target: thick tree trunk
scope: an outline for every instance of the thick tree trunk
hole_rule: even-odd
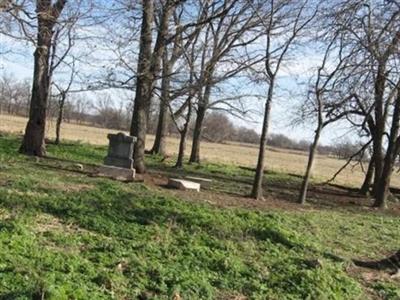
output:
[[[137,76],[136,89],[133,114],[130,131],[130,135],[135,136],[137,140],[134,147],[134,166],[137,172],[138,173],[142,174],[146,172],[144,159],[145,151],[145,144],[147,128],[148,115],[152,90],[152,77],[150,67],[152,56],[152,29],[154,9],[153,0],[143,1],[143,13],[141,29],[141,35]]]
[[[375,191],[375,201],[373,207],[386,208],[387,204],[386,202],[389,191],[390,185],[391,176],[393,171],[394,163],[399,152],[399,133],[400,123],[399,125],[400,117],[400,88],[398,94],[394,108],[390,133],[388,143],[387,149],[384,161],[383,168],[377,187]]]
[[[204,94],[202,98],[199,102],[197,113],[195,126],[193,134],[191,154],[189,159],[189,163],[200,163],[200,147],[202,135],[203,127],[203,123],[206,113],[210,99],[212,86],[208,83],[205,88]],[[213,72],[212,68],[207,75],[211,76]]]
[[[39,156],[43,156],[46,154],[45,145],[45,138],[46,116],[48,101],[49,86],[50,82],[48,72],[51,41],[51,28],[43,24],[40,26],[45,28],[39,28],[38,43],[34,56],[34,67],[32,93],[30,105],[29,119],[26,128],[22,144],[20,148],[20,152],[25,154]]]
[[[315,132],[315,134],[313,142],[310,146],[308,161],[306,171],[304,176],[298,201],[301,204],[305,204],[309,181],[310,178],[313,165],[315,156],[317,149],[320,136],[322,128],[322,125],[319,125]]]
[[[64,111],[64,107],[66,96],[65,92],[61,92],[61,98],[59,104],[59,109],[57,118],[56,123],[56,135],[55,144],[58,145],[60,144],[61,126],[63,119]]]
[[[38,22],[37,42],[34,57],[34,66],[32,90],[30,105],[29,117],[20,151],[22,153],[30,155],[42,156],[46,154],[45,147],[45,138],[46,116],[50,84],[50,77],[49,62],[52,38],[53,36],[53,28],[67,1],[68,0],[57,0],[52,6],[52,1],[44,0],[36,0],[36,10]]]
[[[383,106],[383,101],[385,85],[386,80],[385,73],[385,66],[381,63],[378,68],[377,76],[375,80],[374,93],[375,124],[375,129],[373,133],[373,149],[375,164],[375,170],[373,190],[374,196],[379,187],[380,179],[382,175],[383,169],[383,137],[385,130],[385,122]]]
[[[257,164],[256,171],[252,189],[251,196],[256,199],[263,199],[263,189],[262,185],[264,172],[266,145],[267,145],[267,138],[269,126],[270,113],[271,109],[273,95],[274,81],[272,78],[268,90],[268,94],[265,106],[264,116],[261,136],[260,141],[258,160]]]
[[[372,183],[374,172],[375,167],[374,166],[374,159],[372,156],[369,162],[367,171],[365,176],[364,181],[360,189],[360,193],[363,195],[367,195],[369,192],[370,187]]]
[[[189,159],[189,163],[200,163],[200,147],[203,128],[203,122],[205,117],[206,109],[204,106],[199,106],[197,112],[195,125],[193,133],[192,145],[191,154]]]

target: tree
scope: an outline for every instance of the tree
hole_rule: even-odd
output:
[[[267,93],[264,111],[264,117],[262,125],[262,130],[260,139],[258,159],[255,176],[251,193],[252,198],[263,199],[263,191],[262,186],[265,163],[265,151],[267,140],[271,110],[272,102],[274,98],[277,77],[283,63],[286,58],[290,48],[315,17],[317,10],[308,6],[312,1],[300,1],[270,0],[263,4],[264,12],[257,14],[262,21],[266,44],[265,49],[264,63],[265,69],[262,73],[262,80],[266,82],[267,86]],[[252,9],[256,10],[254,5]]]
[[[226,115],[220,112],[215,111],[206,115],[204,122],[204,138],[211,142],[220,143],[232,138],[234,132],[234,128],[232,123]]]
[[[184,14],[185,8],[183,4],[178,9],[174,11],[174,24],[175,31],[170,33],[170,47],[165,47],[162,63],[161,94],[159,104],[159,112],[155,140],[152,148],[150,152],[156,154],[165,155],[167,130],[171,118],[170,111],[170,105],[172,101],[186,93],[188,93],[187,89],[193,89],[187,86],[187,82],[194,82],[190,79],[186,82],[182,78],[182,74],[178,74],[179,79],[174,81],[174,73],[177,73],[176,66],[180,59],[180,62],[177,67],[181,73],[184,73],[184,67],[182,64],[186,61],[185,57],[190,47],[196,43],[202,30],[206,23],[205,21],[208,17],[206,8],[197,7],[198,15],[196,20],[197,26],[193,26],[184,31],[181,30],[182,24],[182,19],[186,17]],[[171,94],[171,85],[174,86],[175,93]],[[182,109],[176,111],[179,115]],[[194,69],[189,66],[189,70]],[[187,77],[192,77],[192,73]],[[193,7],[194,3],[189,4]],[[188,61],[189,65],[192,62]]]
[[[50,83],[49,64],[50,52],[55,25],[67,1],[68,0],[58,0],[53,4],[47,0],[38,0],[36,6],[36,10],[38,26],[37,33],[37,42],[34,57],[34,69],[32,91],[32,95],[30,105],[29,119],[26,128],[22,144],[20,148],[20,152],[31,155],[41,156],[45,155],[45,136],[46,114],[49,92]]]
[[[92,2],[79,0],[67,5],[67,0],[20,1],[10,1],[5,13],[1,15],[0,21],[8,26],[0,29],[1,34],[13,39],[17,42],[21,41],[29,43],[35,47],[34,58],[34,64],[31,99],[30,103],[29,118],[26,128],[24,138],[20,148],[20,152],[31,155],[36,155],[40,156],[45,155],[45,128],[47,113],[47,108],[50,100],[54,71],[62,64],[67,64],[65,60],[71,50],[75,37],[72,33],[72,29],[76,24],[79,19],[86,15],[91,10]],[[85,21],[79,25],[84,25]]]
[[[156,80],[159,76],[161,60],[164,55],[165,48],[167,44],[167,40],[169,20],[174,10],[180,1],[167,0],[162,7],[162,13],[157,33],[157,37],[154,46],[152,50],[152,34],[154,7],[153,1],[143,1],[143,14],[140,46],[139,59],[137,73],[136,92],[134,104],[134,110],[131,125],[130,134],[137,137],[137,141],[134,148],[134,165],[138,173],[145,173],[145,166],[144,159],[148,117],[151,101]]]
[[[152,28],[154,9],[154,4],[152,0],[142,2],[143,8],[142,24],[141,29],[140,48],[137,73],[138,73],[136,84],[136,94],[134,104],[134,109],[130,131],[130,135],[135,136],[137,139],[134,152],[134,161],[135,167],[138,173],[145,173],[144,155],[148,112],[150,105],[150,100],[152,92],[152,79],[150,67],[152,56]]]
[[[349,59],[353,52],[347,53],[343,41],[339,38],[337,33],[329,34],[332,30],[331,28],[328,33],[324,33],[326,46],[321,64],[317,69],[315,81],[312,85],[302,109],[301,116],[302,121],[309,120],[314,117],[317,119],[317,123],[313,141],[309,148],[309,153],[307,165],[304,177],[302,183],[298,202],[305,205],[307,191],[312,169],[322,130],[327,126],[347,116],[348,111],[340,111],[341,107],[346,105],[354,95],[349,95],[347,98],[342,95],[341,90],[344,84],[342,75],[349,67]],[[346,159],[354,153],[353,147],[348,147],[349,143],[346,143],[346,152],[351,152]],[[327,19],[323,16],[322,20],[326,22]]]
[[[221,106],[226,106],[230,112],[240,114],[246,113],[240,108],[240,104],[237,108],[233,103],[238,102],[243,96],[234,96],[222,97],[213,101],[213,92],[218,84],[226,83],[229,79],[237,76],[259,62],[260,58],[258,54],[248,50],[247,47],[251,47],[259,38],[260,34],[254,29],[258,26],[260,21],[257,17],[257,12],[250,9],[251,5],[249,1],[227,0],[222,3],[224,13],[209,23],[204,32],[201,60],[199,70],[196,75],[197,95],[198,100],[197,105],[195,126],[193,131],[192,148],[189,163],[200,163],[200,147],[203,130],[203,123],[207,110],[212,107]]]
[[[68,94],[71,88],[74,81],[74,77],[76,74],[75,64],[75,60],[73,60],[71,67],[69,82],[68,82],[66,87],[61,87],[60,85],[55,82],[53,83],[56,88],[57,89],[59,94],[55,97],[59,99],[58,104],[58,112],[56,122],[56,133],[55,144],[58,145],[60,144],[61,130],[61,125],[64,118],[64,109],[66,102]]]
[[[372,156],[374,171],[374,176],[372,193],[376,198],[374,206],[384,208],[386,204],[386,200],[395,157],[398,150],[396,144],[398,131],[397,124],[398,64],[399,59],[400,31],[398,26],[400,19],[400,6],[395,1],[375,2],[367,3],[355,0],[340,1],[334,12],[336,25],[343,32],[347,43],[354,47],[353,65],[357,66],[350,78],[354,83],[353,89],[357,95],[352,105],[357,108],[352,119],[361,119],[359,126],[368,131],[372,138],[373,148]],[[354,123],[357,121],[349,120]]]

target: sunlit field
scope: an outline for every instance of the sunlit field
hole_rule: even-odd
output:
[[[229,142],[222,144],[202,142],[201,151],[201,157],[205,161],[231,164],[253,168],[256,164],[258,150],[256,145],[242,144]],[[302,175],[307,161],[307,153],[303,152],[269,147],[267,152],[266,169],[292,174]],[[69,123],[62,124],[62,139],[66,140],[77,141],[98,145],[102,145],[107,144],[107,133],[118,132],[113,130]],[[315,181],[325,181],[331,178],[335,173],[346,161],[322,155],[318,155],[313,175]],[[357,186],[361,184],[364,176],[360,166],[350,166],[339,175],[334,183],[350,186]],[[0,131],[16,133],[23,133],[27,120],[26,118],[6,115],[0,115]],[[168,154],[173,155],[177,153],[179,140],[174,137],[168,138],[167,148]],[[55,135],[55,121],[49,120],[47,127],[47,136],[52,139]],[[392,181],[393,186],[400,187],[400,176],[395,172]],[[147,141],[147,148],[150,148],[154,140],[154,136],[149,135]],[[187,149],[188,155],[190,150],[190,140]]]

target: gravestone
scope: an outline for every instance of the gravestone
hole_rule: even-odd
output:
[[[191,191],[189,190],[200,192],[200,187],[202,186],[198,183],[191,181],[175,178],[169,178],[168,183],[168,187],[170,187],[182,190],[186,190]]]
[[[121,132],[117,134],[108,134],[107,138],[109,139],[109,143],[108,154],[103,163],[108,166],[112,166],[121,168],[132,169],[133,167],[133,151],[134,143],[136,142],[136,138],[125,134]]]
[[[133,181],[135,177],[135,171],[133,168],[133,148],[136,141],[136,137],[129,136],[123,133],[116,134],[108,134],[109,144],[108,153],[104,160],[104,165],[97,168],[97,176],[112,178],[117,180],[128,181]]]
[[[188,176],[186,176],[185,179],[201,184],[201,186],[206,187],[210,187],[212,183],[212,180],[210,179],[198,177]]]

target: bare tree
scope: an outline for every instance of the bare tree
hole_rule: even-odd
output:
[[[26,128],[24,138],[20,148],[20,152],[31,155],[36,155],[40,156],[45,155],[45,143],[44,143],[47,109],[51,92],[52,80],[55,69],[65,62],[64,61],[73,46],[72,29],[79,19],[90,10],[91,1],[84,1],[79,0],[66,6],[68,0],[57,0],[53,1],[49,0],[39,1],[10,1],[8,6],[0,19],[8,25],[8,29],[0,28],[0,34],[7,36],[17,41],[29,42],[35,47],[33,76],[29,118]],[[61,42],[64,43],[62,51],[55,51]]]
[[[50,52],[53,35],[53,29],[67,1],[65,0],[59,0],[53,4],[49,1],[42,0],[37,2],[36,9],[38,24],[38,31],[36,48],[34,56],[34,68],[32,94],[29,118],[22,144],[20,148],[20,152],[32,155],[42,156],[45,155],[45,136],[46,114],[49,92],[50,83],[49,64]]]
[[[56,88],[58,91],[58,95],[54,96],[59,99],[58,102],[58,111],[56,123],[56,134],[55,143],[56,145],[60,144],[61,130],[61,125],[64,118],[64,109],[67,97],[70,90],[74,81],[74,78],[76,74],[75,60],[73,60],[71,67],[69,82],[67,83],[66,87],[62,87],[58,84],[55,82],[53,83]]]
[[[171,40],[172,46],[165,48],[162,64],[161,95],[159,103],[159,111],[156,134],[154,143],[150,153],[156,154],[165,155],[166,141],[167,131],[170,119],[169,108],[172,101],[176,98],[187,92],[187,85],[184,79],[182,83],[182,74],[177,74],[180,79],[173,81],[174,73],[180,73],[183,71],[182,60],[185,64],[185,59],[183,56],[187,55],[188,48],[194,43],[196,43],[198,39],[202,29],[205,25],[204,18],[205,20],[208,16],[205,9],[198,8],[198,14],[196,22],[199,25],[188,28],[185,32],[181,30],[182,24],[182,18],[187,17],[184,15],[185,8],[184,4],[174,11],[174,24],[175,31],[170,31],[169,36],[173,37]],[[173,94],[171,93],[172,83],[176,92]],[[176,66],[180,59],[181,63]]]
[[[236,77],[257,63],[261,58],[258,54],[246,49],[260,38],[260,33],[254,30],[259,24],[260,21],[256,12],[250,9],[251,4],[246,1],[231,0],[227,0],[222,4],[226,13],[222,14],[212,22],[209,23],[204,33],[200,69],[197,73],[196,77],[197,93],[198,100],[197,105],[195,126],[193,132],[192,148],[189,163],[200,163],[200,147],[203,130],[203,123],[207,110],[213,107],[220,106],[224,106],[228,107],[227,111],[239,115],[244,113],[241,106],[232,104],[240,102],[241,97],[221,97],[217,100],[213,100],[213,93],[217,84],[223,84],[231,78]]]
[[[337,33],[331,34],[328,33],[324,34],[327,41],[321,64],[317,69],[315,81],[311,86],[301,112],[301,119],[305,121],[315,117],[317,121],[317,125],[315,131],[314,138],[309,148],[309,155],[306,169],[302,183],[298,202],[303,205],[306,201],[306,196],[312,169],[322,130],[327,126],[346,117],[350,112],[346,110],[340,112],[340,108],[349,102],[354,95],[349,95],[347,98],[342,95],[341,91],[343,84],[343,73],[349,68],[349,59],[352,55],[352,52],[346,53],[346,48]],[[325,37],[320,36],[320,41]],[[326,18],[322,18],[326,23]]]
[[[262,186],[265,163],[265,149],[267,140],[272,102],[274,98],[277,77],[281,68],[282,64],[287,57],[290,49],[303,32],[316,16],[317,10],[309,5],[313,2],[308,0],[302,1],[270,0],[263,4],[264,12],[258,13],[259,17],[262,21],[263,28],[266,42],[265,49],[265,69],[262,73],[263,80],[267,83],[268,90],[265,105],[258,159],[255,176],[251,193],[252,197],[259,199],[263,198],[263,191]]]
[[[398,81],[399,73],[398,69],[400,38],[400,30],[398,26],[400,18],[400,7],[394,2],[375,2],[367,3],[355,0],[341,1],[334,11],[336,24],[340,30],[346,34],[346,42],[358,50],[353,58],[354,64],[358,67],[350,78],[355,78],[354,74],[359,74],[353,88],[357,95],[353,104],[357,109],[353,116],[361,119],[358,125],[369,131],[373,141],[373,151],[372,156],[374,171],[374,176],[372,193],[376,199],[374,206],[383,208],[385,207],[394,160],[397,150],[396,141],[398,132],[397,107]],[[354,120],[349,120],[354,123]]]
[[[4,113],[17,115],[22,116],[26,116],[28,112],[29,107],[30,95],[30,89],[31,83],[27,80],[19,81],[12,75],[4,73],[0,79],[0,113]]]
[[[140,48],[137,72],[136,89],[136,94],[134,104],[134,109],[130,133],[133,136],[137,137],[137,141],[135,145],[134,156],[134,161],[135,167],[138,173],[144,173],[145,169],[144,156],[147,127],[148,112],[150,107],[150,101],[152,93],[152,88],[153,80],[151,72],[152,48],[152,33],[154,9],[154,5],[153,0],[142,1],[143,9],[140,44]]]
[[[213,18],[225,13],[223,7],[214,14],[201,19],[201,22],[189,22],[183,25],[170,37],[168,36],[169,32],[169,21],[175,9],[183,1],[166,0],[161,6],[162,11],[159,23],[157,27],[157,36],[152,50],[152,33],[153,23],[154,5],[153,1],[143,1],[143,14],[138,67],[137,71],[136,92],[134,107],[130,133],[132,135],[137,136],[134,153],[134,165],[138,173],[145,173],[144,155],[148,116],[151,105],[151,101],[156,83],[159,76],[161,66],[161,62],[166,46],[174,40],[175,36],[180,34],[189,28],[196,27],[208,22]],[[206,12],[209,5],[214,5],[213,1],[211,4],[206,3]]]

